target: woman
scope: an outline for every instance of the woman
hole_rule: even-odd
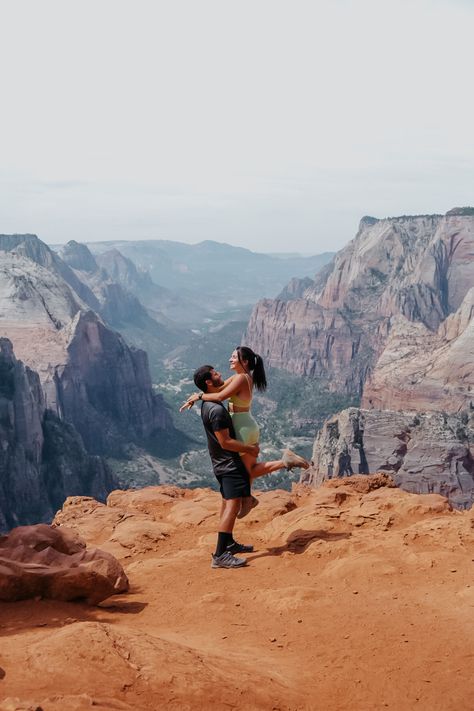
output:
[[[227,379],[218,393],[203,393],[191,395],[180,410],[189,409],[199,399],[210,401],[221,401],[229,400],[229,411],[231,415],[236,438],[246,444],[257,444],[259,440],[259,427],[250,411],[254,387],[259,391],[265,391],[267,384],[265,372],[262,358],[247,347],[239,346],[233,352],[229,361],[230,369],[234,371],[234,375]],[[258,462],[256,457],[245,453],[240,455],[249,473],[251,481],[257,477],[283,469],[291,470],[293,467],[308,468],[310,463],[287,448],[281,459],[267,462]]]

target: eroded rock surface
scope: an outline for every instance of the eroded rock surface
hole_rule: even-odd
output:
[[[297,298],[280,300],[266,299],[258,303],[253,312],[245,338],[248,343],[264,356],[270,365],[297,373],[324,379],[332,390],[361,394],[367,377],[372,371],[391,333],[395,319],[402,317],[408,322],[422,325],[429,333],[435,333],[448,316],[459,309],[474,281],[474,217],[469,214],[449,214],[445,215],[405,217],[377,220],[373,218],[363,219],[356,237],[337,254],[329,268]],[[291,290],[297,294],[302,285],[298,284]]]
[[[382,353],[364,387],[362,402],[362,407],[373,407],[377,409],[396,410],[442,411],[454,413],[474,409],[474,286],[467,293],[457,311],[446,318],[434,333],[420,323],[412,323],[401,317],[393,321],[391,331]]]
[[[78,277],[79,270],[74,270],[34,235],[2,235],[0,239],[0,324],[3,334],[12,341],[16,356],[39,374],[47,407],[59,417],[72,423],[80,434],[88,450],[94,454],[117,454],[120,447],[130,441],[142,442],[154,434],[158,439],[174,430],[171,418],[161,396],[153,393],[146,352],[128,346],[122,337],[100,318],[102,307],[117,311],[118,303],[127,302],[126,296],[114,293],[122,289],[117,285],[107,284],[107,294],[102,300],[87,283]],[[82,250],[67,253],[74,265],[83,267],[87,274],[93,258],[85,246]]]
[[[65,528],[58,529],[44,524],[14,528],[8,535],[0,537],[0,601],[15,601],[37,597],[60,600],[85,600],[90,604],[96,604],[112,595],[126,591],[128,587],[128,580],[121,566],[113,556],[106,552],[96,549],[86,549],[86,543],[76,533]]]
[[[245,568],[235,571],[209,569],[219,520],[220,498],[218,492],[177,490],[172,487],[152,487],[138,491],[111,493],[107,506],[86,498],[70,499],[55,521],[72,528],[90,545],[114,546],[131,582],[130,592],[95,607],[49,600],[0,605],[0,631],[7,644],[0,647],[1,691],[11,710],[41,707],[46,711],[84,711],[88,709],[190,710],[239,708],[290,711],[397,708],[442,711],[470,708],[474,687],[470,666],[466,661],[474,643],[472,567],[474,554],[474,511],[455,511],[440,494],[414,495],[393,487],[388,474],[333,479],[318,488],[299,485],[291,492],[258,493],[259,506],[236,525],[235,539],[256,546]],[[149,541],[147,547],[134,546],[137,528],[152,530],[156,524],[167,527],[167,534]]]
[[[38,374],[34,372],[15,357],[11,343],[8,339],[0,338],[0,533],[20,524],[50,521],[67,496],[77,494],[86,494],[104,500],[110,490],[117,486],[117,481],[104,461],[87,453],[80,437],[74,427],[48,410]]]
[[[302,475],[302,481],[317,487],[326,480],[341,477],[383,471],[389,473],[397,485],[403,489],[415,493],[438,493],[448,497],[454,506],[461,508],[470,508],[474,502],[474,418],[472,414],[462,417],[437,413],[407,413],[349,408],[328,419],[315,441],[313,452],[313,467]]]

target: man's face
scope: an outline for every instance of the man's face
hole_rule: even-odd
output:
[[[211,381],[212,387],[217,388],[223,385],[224,382],[222,378],[221,373],[217,371],[214,369],[210,370],[211,376]],[[209,387],[209,381],[206,381],[208,385]]]

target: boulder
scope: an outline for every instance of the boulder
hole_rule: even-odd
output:
[[[98,549],[87,549],[85,543],[75,532],[62,528],[53,528],[44,524],[33,526],[18,527],[9,534],[0,538],[0,600],[12,602],[29,598],[42,597],[66,601],[71,600],[84,600],[90,604],[96,604],[110,596],[128,590],[128,580],[121,566],[113,556]]]

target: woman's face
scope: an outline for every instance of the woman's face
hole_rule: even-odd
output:
[[[240,365],[237,350],[234,350],[231,355],[229,360],[230,370],[234,370]]]
[[[239,358],[237,350],[234,350],[230,357],[229,361],[230,369],[234,370],[238,373],[243,373],[247,372],[248,361],[245,360],[239,361]]]

